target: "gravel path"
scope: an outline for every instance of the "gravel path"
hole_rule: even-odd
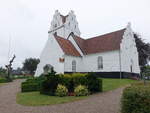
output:
[[[120,105],[120,99],[123,88],[116,89],[116,90],[103,93],[97,94],[91,96],[87,99],[73,102],[64,104],[54,105],[49,106],[31,107],[23,106],[16,103],[16,95],[20,90],[20,83],[23,81],[21,80],[17,80],[12,83],[10,83],[0,86],[0,113],[119,113]]]

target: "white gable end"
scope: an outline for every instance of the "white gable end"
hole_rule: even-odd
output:
[[[54,36],[50,34],[49,33],[49,37],[45,47],[42,52],[40,58],[40,62],[37,67],[37,69],[35,75],[36,76],[38,76],[42,74],[43,72],[43,67],[47,64],[49,64],[53,66],[55,71],[58,73],[64,73],[64,63],[59,61],[60,58],[63,58],[64,54],[62,50],[56,40]]]
[[[120,45],[121,51],[121,68],[122,68],[121,70],[125,72],[129,72],[140,73],[139,61],[138,57],[138,53],[136,45],[134,36],[131,28],[130,25],[128,25],[126,30],[123,36],[123,37],[122,41]]]

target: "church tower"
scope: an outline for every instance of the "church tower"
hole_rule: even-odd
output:
[[[66,38],[70,35],[69,34],[73,32],[76,36],[80,36],[80,33],[81,35],[78,25],[78,21],[77,23],[76,17],[73,11],[71,11],[67,14],[69,15],[64,16],[60,14],[58,10],[56,10],[54,16],[53,15],[53,20],[51,22],[50,30],[48,31],[49,35],[52,34],[56,33],[57,35],[66,39],[68,39]]]

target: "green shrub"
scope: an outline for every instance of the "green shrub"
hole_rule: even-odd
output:
[[[25,82],[24,81],[21,85],[22,92],[28,92],[35,91],[39,91],[40,89],[41,83],[46,79],[43,77],[32,77],[28,78]]]
[[[86,76],[88,75],[84,74],[78,73],[73,73],[75,74],[72,74],[74,85],[75,87],[79,85],[83,85],[87,86],[87,81],[88,81]]]
[[[147,86],[142,85],[138,84],[140,85],[135,86],[137,85],[133,85],[124,89],[123,94],[121,101],[122,105],[121,103],[121,109],[122,113],[150,113],[150,85],[145,85]]]
[[[57,73],[53,71],[52,72],[45,75],[46,79],[41,83],[40,92],[41,94],[52,95],[52,96],[55,95],[55,91],[57,87],[58,83],[59,78],[58,80],[59,76],[55,74]]]
[[[23,82],[21,85],[21,91],[24,92],[38,91],[39,91],[39,83],[33,82]]]
[[[40,83],[44,81],[45,79],[45,77],[40,77],[42,76],[38,77],[31,77],[26,80],[26,82],[36,82]]]
[[[57,96],[64,97],[62,96],[67,96],[68,92],[68,90],[64,85],[58,84],[55,94]]]
[[[86,74],[76,73],[72,74],[69,74],[59,75],[59,84],[65,85],[68,89],[69,92],[74,92],[74,87],[75,87],[81,84],[82,85],[87,85],[87,81]]]
[[[102,91],[102,79],[98,78],[93,74],[95,73],[88,73],[87,76],[87,81],[88,79],[87,84],[88,88],[91,93],[100,92]]]
[[[87,87],[82,85],[80,85],[76,87],[74,91],[75,95],[78,96],[87,96],[89,93]]]
[[[3,77],[0,77],[0,83],[6,83],[7,81],[7,79]]]
[[[20,75],[13,75],[13,79],[27,79],[32,78],[30,76]]]
[[[61,84],[67,87],[67,88],[69,92],[73,92],[74,90],[73,76],[70,74],[65,74],[63,75],[59,75],[59,84]]]
[[[102,79],[98,78],[97,77],[92,74],[94,73],[84,74],[79,73],[75,73],[73,74],[69,74],[59,75],[59,84],[65,85],[68,89],[69,92],[74,92],[74,87],[78,86],[79,85],[83,85],[88,87],[89,91],[93,92],[91,93],[97,92],[101,92],[102,90]]]

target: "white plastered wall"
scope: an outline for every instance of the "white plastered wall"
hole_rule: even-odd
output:
[[[49,64],[53,66],[55,71],[58,73],[64,73],[64,63],[60,62],[59,63],[59,58],[63,58],[64,54],[58,43],[52,34],[49,34],[48,39],[48,40],[45,47],[42,52],[40,58],[40,62],[37,67],[37,69],[35,75],[36,76],[40,76],[43,72],[43,67],[47,64]]]
[[[132,72],[135,73],[140,73],[139,61],[137,48],[136,45],[134,37],[130,24],[128,24],[128,25],[123,36],[123,37],[122,41],[120,45],[121,61],[121,70],[124,72],[131,72],[131,65],[132,67]]]
[[[118,58],[119,60],[119,52],[117,49],[116,51],[112,51],[108,52],[100,53],[88,55],[82,56],[84,57],[79,57],[65,56],[65,72],[72,72],[72,61],[75,60],[77,64],[77,72],[113,72],[120,71],[120,66]],[[98,57],[101,56],[103,57],[103,69],[99,70],[98,67]]]
[[[84,72],[83,69],[84,71],[83,61],[82,57],[78,57],[74,56],[65,55],[65,62],[64,67],[65,67],[64,71],[67,72],[72,72],[72,61],[75,60],[76,62],[76,72]]]

